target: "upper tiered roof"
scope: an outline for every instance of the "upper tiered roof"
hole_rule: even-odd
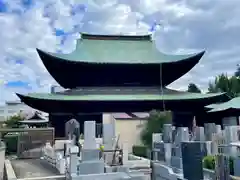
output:
[[[198,53],[191,54],[185,55],[169,55],[162,53],[157,49],[155,45],[151,40],[151,35],[135,36],[130,36],[124,35],[120,36],[114,35],[94,35],[82,34],[82,37],[77,42],[76,50],[69,54],[59,54],[39,51],[39,53],[44,53],[49,55],[54,56],[63,60],[77,62],[95,63],[99,63],[130,64],[153,64],[168,63],[175,62],[187,59],[197,55]]]
[[[152,41],[150,34],[138,36],[126,35],[100,35],[82,34],[80,39],[78,41],[75,51],[69,54],[59,54],[46,52],[38,49],[37,51],[45,66],[54,79],[64,88],[73,88],[85,86],[122,86],[125,84],[137,84],[141,86],[150,85],[159,85],[161,77],[162,79],[162,86],[166,86],[185,74],[195,66],[203,56],[204,52],[187,55],[168,55],[160,52]],[[160,74],[160,68],[162,72]]]

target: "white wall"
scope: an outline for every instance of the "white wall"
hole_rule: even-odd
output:
[[[130,119],[114,119],[113,115],[111,114],[104,113],[103,116],[103,122],[104,124],[109,123],[115,123],[115,130],[116,136],[120,135],[119,140],[119,145],[121,146],[122,144],[127,142],[129,148],[128,149],[128,150],[131,154],[132,150],[132,146],[135,145],[141,145],[141,139],[140,135],[145,123],[146,123],[146,120]]]
[[[131,154],[132,150],[132,146],[135,145],[141,145],[141,132],[143,128],[145,123],[146,123],[146,120],[135,120],[128,119],[124,120],[116,120],[116,135],[120,135],[119,142],[120,146],[121,144],[127,142],[129,147],[129,149],[128,149]]]

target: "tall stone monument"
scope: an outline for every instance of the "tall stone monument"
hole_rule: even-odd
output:
[[[194,142],[182,142],[181,146],[182,154],[183,173],[185,179],[190,180],[203,180],[203,171],[202,160],[203,158],[206,154],[206,144],[201,142],[196,142],[192,141]]]

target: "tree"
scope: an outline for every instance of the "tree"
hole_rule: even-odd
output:
[[[240,78],[240,64],[238,64],[237,67],[237,69],[235,73],[233,74],[238,78]]]
[[[168,111],[161,112],[159,111],[154,110],[150,112],[150,115],[148,119],[146,124],[141,133],[141,139],[144,145],[148,146],[146,147],[151,147],[152,143],[152,134],[155,133],[162,133],[163,127],[163,125],[167,123],[171,123],[172,117],[171,113],[172,112]]]
[[[221,74],[216,77],[214,82],[210,82],[209,84],[208,91],[212,93],[221,92],[226,92],[228,95],[229,96],[233,98],[233,97],[237,97],[240,93],[240,78],[239,78],[235,76],[229,77],[225,74]]]
[[[3,123],[5,124],[7,128],[19,128],[20,124],[21,125],[20,121],[25,120],[19,115],[15,115],[8,117],[6,121]]]
[[[196,84],[192,83],[191,82],[188,86],[188,92],[197,93],[201,93],[201,91],[197,86]]]

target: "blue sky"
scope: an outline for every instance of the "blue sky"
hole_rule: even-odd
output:
[[[238,18],[240,15],[240,0],[187,0],[40,0],[0,0],[0,22],[1,26],[0,37],[1,41],[0,50],[1,61],[0,72],[0,101],[16,99],[15,91],[24,93],[31,92],[49,92],[51,84],[56,85],[56,83],[48,73],[43,65],[36,52],[36,48],[54,52],[68,53],[74,50],[80,31],[109,34],[120,33],[146,33],[155,22],[160,23],[164,26],[156,32],[156,38],[155,43],[158,49],[166,53],[186,53],[206,50],[206,54],[198,65],[193,70],[171,85],[172,88],[186,90],[188,83],[194,82],[199,85],[202,89],[206,89],[209,82],[218,74],[224,72],[230,75],[235,71],[237,65],[240,61],[239,53],[240,51],[240,24]]]

